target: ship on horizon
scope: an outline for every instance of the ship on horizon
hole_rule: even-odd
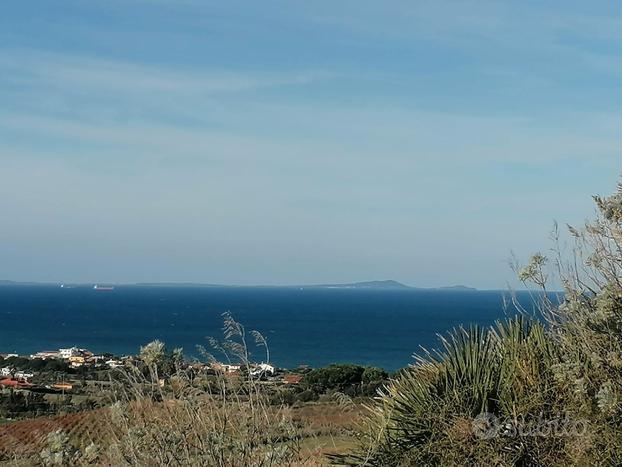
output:
[[[114,290],[114,286],[108,286],[94,285],[93,289],[99,291],[110,291]]]

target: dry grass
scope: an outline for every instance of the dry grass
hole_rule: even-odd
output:
[[[48,435],[60,430],[68,434],[72,447],[83,450],[91,443],[95,443],[103,454],[93,465],[117,465],[128,462],[119,459],[119,438],[129,433],[119,429],[120,425],[114,421],[115,410],[107,408],[66,415],[14,422],[0,426],[0,459],[12,466],[20,458],[29,466],[40,461],[39,455],[46,446]],[[283,463],[287,465],[299,465],[312,466],[327,465],[325,455],[346,452],[353,448],[355,444],[354,430],[363,411],[362,407],[357,405],[345,412],[338,404],[323,403],[308,405],[292,409],[290,413],[300,435],[297,459]],[[136,426],[153,427],[160,433],[165,432],[165,428],[173,425],[178,428],[182,426],[181,411],[183,405],[171,401],[158,403],[150,401],[143,401],[130,404],[127,419],[134,420]],[[279,412],[280,408],[274,408],[273,416]],[[213,413],[213,408],[203,414]],[[137,465],[147,465],[146,461]]]
[[[102,427],[106,425],[107,409],[96,410],[36,419],[11,422],[0,426],[0,460],[12,459],[21,457],[26,458],[37,456],[46,444],[46,437],[50,433],[60,430],[67,433],[78,448],[88,445],[92,440],[104,439]]]

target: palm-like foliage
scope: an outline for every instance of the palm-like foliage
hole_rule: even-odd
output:
[[[563,259],[559,248],[554,266],[565,291],[565,302],[559,306],[546,298],[538,305],[547,325],[518,318],[499,323],[492,329],[458,329],[442,340],[439,352],[425,353],[412,368],[391,382],[371,408],[361,449],[357,455],[335,459],[339,463],[378,465],[622,465],[622,292],[622,183],[617,193],[608,198],[594,197],[600,214],[581,229],[569,227],[569,233],[575,242],[570,260]],[[582,434],[525,434],[519,431],[535,419],[552,423],[561,418],[581,422],[585,429]],[[519,279],[546,292],[549,275],[546,268],[551,265],[545,256],[536,253],[526,268],[520,269]],[[482,439],[474,435],[477,429],[472,417],[485,411],[502,422],[492,436]]]
[[[474,326],[467,329],[459,328],[441,339],[441,349],[418,356],[416,364],[388,385],[380,395],[377,404],[371,407],[361,451],[353,456],[334,458],[334,462],[351,465],[438,465],[456,463],[474,463],[497,456],[498,462],[523,457],[530,447],[523,445],[510,447],[502,457],[495,454],[503,440],[493,440],[484,445],[474,437],[473,421],[481,413],[491,413],[501,418],[514,417],[537,405],[541,408],[554,406],[555,394],[548,390],[552,377],[549,370],[557,357],[555,348],[541,324],[520,317],[499,323],[492,330]],[[530,395],[537,388],[540,394],[548,394],[548,399],[534,398]]]

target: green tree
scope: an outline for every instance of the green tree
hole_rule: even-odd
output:
[[[304,376],[301,382],[304,387],[311,388],[320,393],[330,390],[335,390],[342,391],[351,386],[358,385],[362,382],[362,376],[365,370],[362,366],[350,364],[334,364],[323,368],[315,369]]]

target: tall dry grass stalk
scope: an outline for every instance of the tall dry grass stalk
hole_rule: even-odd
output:
[[[224,339],[218,342],[211,340],[215,350],[225,353],[230,361],[239,363],[242,367],[241,374],[233,376],[220,372],[208,379],[195,377],[177,365],[170,374],[162,375],[164,347],[158,343],[143,348],[141,364],[128,366],[115,377],[115,399],[105,423],[106,448],[100,453],[99,460],[110,465],[146,465],[262,466],[300,465],[305,462],[300,445],[301,439],[300,428],[292,419],[291,409],[285,406],[274,406],[259,380],[250,376],[251,365],[246,330],[229,314],[224,314]],[[267,352],[267,343],[259,333],[251,334]]]

